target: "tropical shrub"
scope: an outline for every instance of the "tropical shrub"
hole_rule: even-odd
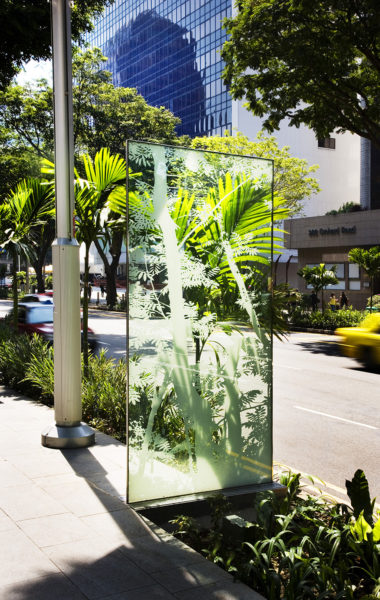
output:
[[[82,378],[82,401],[83,419],[92,426],[124,442],[126,438],[126,367],[125,362],[121,360],[117,361],[111,358],[107,358],[106,352],[102,350],[99,356],[90,356],[89,360],[87,376]]]
[[[343,327],[358,326],[365,316],[362,311],[354,310],[343,310],[335,311],[327,310],[323,313],[318,311],[311,312],[306,310],[301,307],[297,307],[292,314],[291,323],[293,327],[299,327],[316,329],[333,330],[339,327]]]
[[[0,382],[49,404],[53,404],[54,394],[54,350],[38,336],[17,335],[8,323],[0,323]],[[92,426],[124,442],[126,441],[126,381],[127,371],[125,361],[108,358],[105,351],[101,351],[98,357],[90,354],[87,374],[85,376],[82,362],[82,407],[84,420]],[[129,420],[133,428],[142,430],[146,428],[151,405],[147,391],[152,385],[152,376],[140,370],[138,380],[131,387],[131,400],[129,408]],[[157,432],[164,427],[180,436],[182,431],[178,431],[178,419],[168,397],[166,405],[158,414],[154,427]]]
[[[380,519],[373,515],[375,502],[370,499],[368,484],[363,471],[358,470],[351,481],[346,481],[347,492],[351,502],[351,508],[345,504],[332,504],[321,496],[307,496],[300,486],[300,474],[288,472],[281,476],[280,481],[287,486],[287,494],[282,498],[269,491],[257,495],[254,504],[255,517],[251,523],[237,516],[231,520],[239,523],[237,536],[231,528],[231,521],[223,520],[221,515],[230,512],[228,504],[215,496],[210,507],[212,526],[208,529],[201,529],[195,520],[182,515],[172,521],[176,534],[211,560],[230,572],[270,600],[288,599],[293,600],[331,599],[364,600],[380,598]]]
[[[35,335],[32,337],[16,334],[10,326],[6,324],[2,324],[0,328],[0,370],[2,382],[22,392],[30,391],[30,384],[26,379],[28,368],[33,356],[43,357],[48,348],[46,343],[39,337]]]

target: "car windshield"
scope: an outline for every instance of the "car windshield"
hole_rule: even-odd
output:
[[[28,311],[27,316],[27,321],[29,324],[42,323],[53,323],[53,305],[50,306],[42,306],[34,307]]]

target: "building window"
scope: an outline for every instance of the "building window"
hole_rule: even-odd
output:
[[[328,137],[326,138],[318,139],[318,147],[321,148],[335,149],[336,145],[335,146],[336,142],[335,138]]]
[[[359,265],[355,263],[349,263],[348,267],[349,267],[348,273],[349,281],[349,290],[360,290],[361,288],[360,277]]]
[[[349,266],[349,279],[358,279],[360,278],[359,265],[355,263],[349,263],[348,268]]]
[[[344,263],[325,263],[326,270],[329,270],[334,264],[336,267],[336,276],[338,280],[338,283],[334,285],[329,285],[325,288],[328,290],[345,290],[346,286],[344,276]],[[318,264],[308,264],[307,267],[312,267],[319,266]],[[313,289],[313,285],[307,285],[305,289]]]

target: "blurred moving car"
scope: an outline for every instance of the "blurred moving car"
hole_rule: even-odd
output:
[[[47,303],[37,302],[32,301],[19,303],[18,308],[18,331],[29,335],[38,334],[46,341],[53,344],[53,314],[54,306],[51,302]],[[94,333],[92,329],[88,328],[88,345],[92,352],[95,352],[97,348],[97,341]],[[13,308],[9,314],[8,318],[11,319],[13,311]],[[82,331],[82,345],[83,343],[83,329]]]
[[[380,313],[374,313],[368,315],[361,323],[359,327],[349,327],[336,329],[335,334],[341,337],[341,342],[340,342],[342,353],[347,356],[356,359],[367,367],[372,368],[380,366]]]
[[[22,298],[22,302],[25,303],[33,302],[37,302],[45,304],[53,304],[53,301],[52,296],[45,293],[35,293],[31,294],[27,294]]]

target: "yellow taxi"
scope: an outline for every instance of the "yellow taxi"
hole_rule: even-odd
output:
[[[380,313],[369,314],[361,323],[359,327],[348,327],[336,329],[335,334],[341,338],[341,349],[343,354],[349,357],[356,359],[369,368],[380,366]]]

